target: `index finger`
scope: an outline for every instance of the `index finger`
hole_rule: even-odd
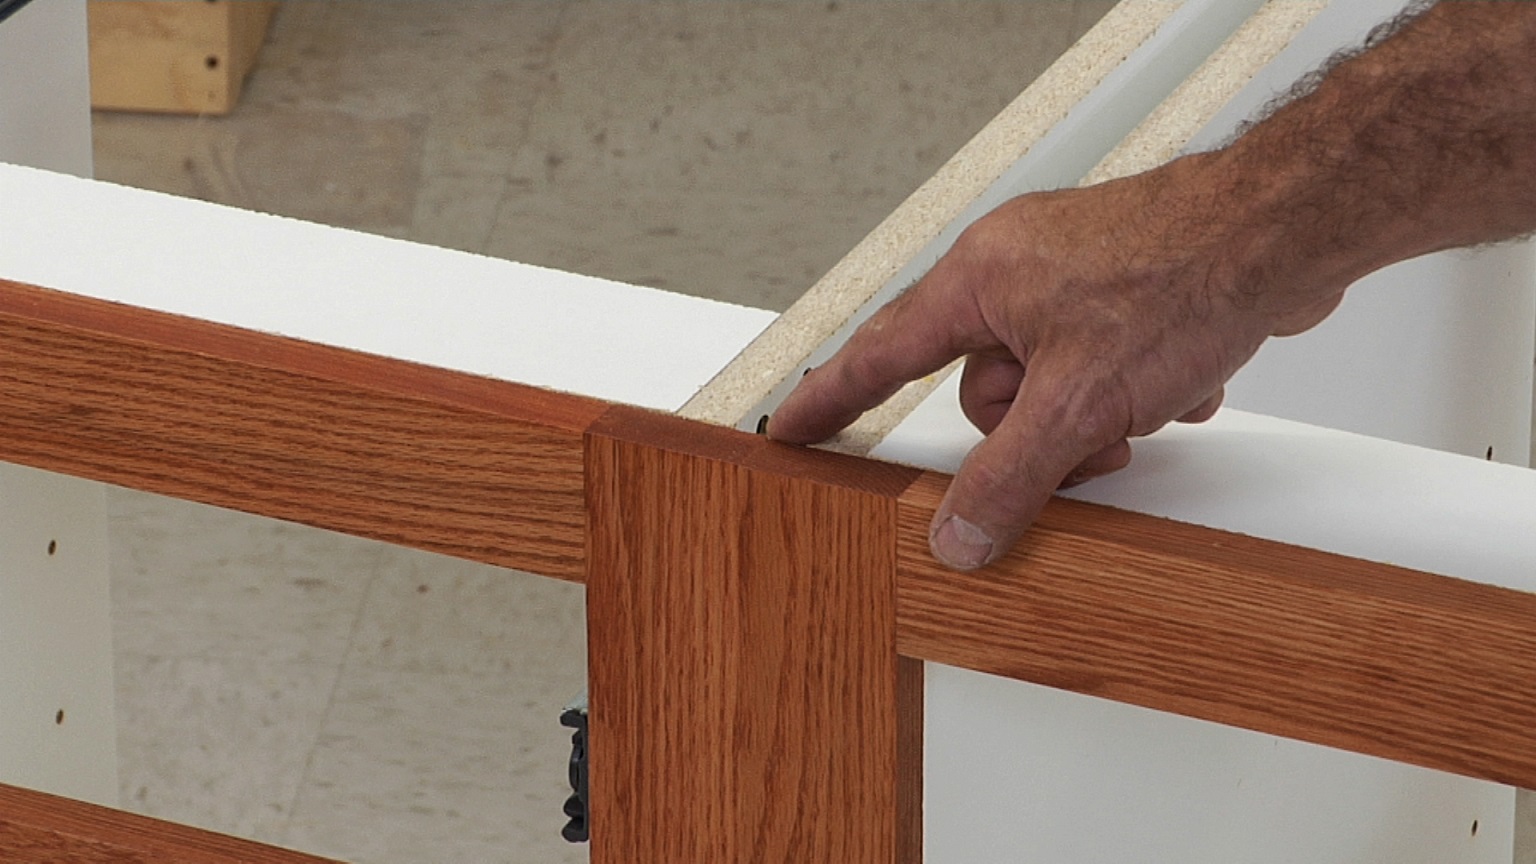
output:
[[[830,360],[809,372],[771,416],[766,431],[775,440],[805,444],[820,442],[857,420],[860,415],[891,397],[906,383],[932,373],[986,342],[984,325],[967,292],[955,290],[945,258],[917,284],[879,310],[855,332]]]

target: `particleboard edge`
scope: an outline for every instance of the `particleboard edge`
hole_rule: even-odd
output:
[[[1126,0],[1114,8],[884,220],[877,227],[679,410],[680,416],[721,425],[733,425],[844,324],[865,303],[1047,133],[1183,5],[1175,0]]]
[[[1328,0],[1270,0],[1256,13],[1084,178],[1081,185],[1086,186],[1150,170],[1177,157],[1200,130],[1268,64],[1304,26],[1328,5]],[[868,412],[828,443],[830,449],[849,454],[868,454],[951,375],[960,368],[958,361],[940,372],[905,385],[895,396]]]
[[[1188,145],[1191,139],[1291,42],[1298,33],[1329,5],[1329,0],[1270,0],[1241,27],[1212,56],[1083,179],[1086,186],[1143,172],[1176,158]]]

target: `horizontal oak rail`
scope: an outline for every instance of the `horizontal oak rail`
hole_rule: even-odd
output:
[[[210,864],[335,864],[331,860],[316,857],[54,796],[0,785],[0,860],[12,864]]]
[[[583,576],[583,431],[607,407],[599,401],[72,295],[0,281],[0,459],[45,469],[575,581]]]
[[[927,555],[926,528],[950,478],[930,473],[910,487],[901,503],[898,648],[902,654],[1525,788],[1536,786],[1536,739],[1530,724],[1536,709],[1536,594],[1395,567],[1076,501],[1054,500],[1021,545],[989,570],[964,575],[943,570]]]

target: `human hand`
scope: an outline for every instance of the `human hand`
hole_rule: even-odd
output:
[[[1129,438],[1149,434],[1171,421],[1199,422],[1212,416],[1221,402],[1223,385],[1269,335],[1299,332],[1321,320],[1339,302],[1342,284],[1298,292],[1281,279],[1265,233],[1232,223],[1224,214],[1221,165],[1193,156],[1151,173],[1086,189],[1035,194],[1014,199],[973,224],[925,277],[863,325],[833,358],[808,374],[770,420],[766,432],[775,439],[802,444],[822,441],[895,393],[903,384],[938,370],[957,357],[966,356],[960,399],[965,416],[987,437],[966,457],[933,521],[929,534],[933,553],[945,565],[966,571],[988,564],[1012,548],[1055,489],[1123,468],[1131,458]]]

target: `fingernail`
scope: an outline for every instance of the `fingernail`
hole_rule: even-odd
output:
[[[931,538],[931,547],[934,555],[946,566],[960,570],[970,570],[978,568],[987,563],[993,551],[993,541],[981,528],[957,516],[949,516]]]

